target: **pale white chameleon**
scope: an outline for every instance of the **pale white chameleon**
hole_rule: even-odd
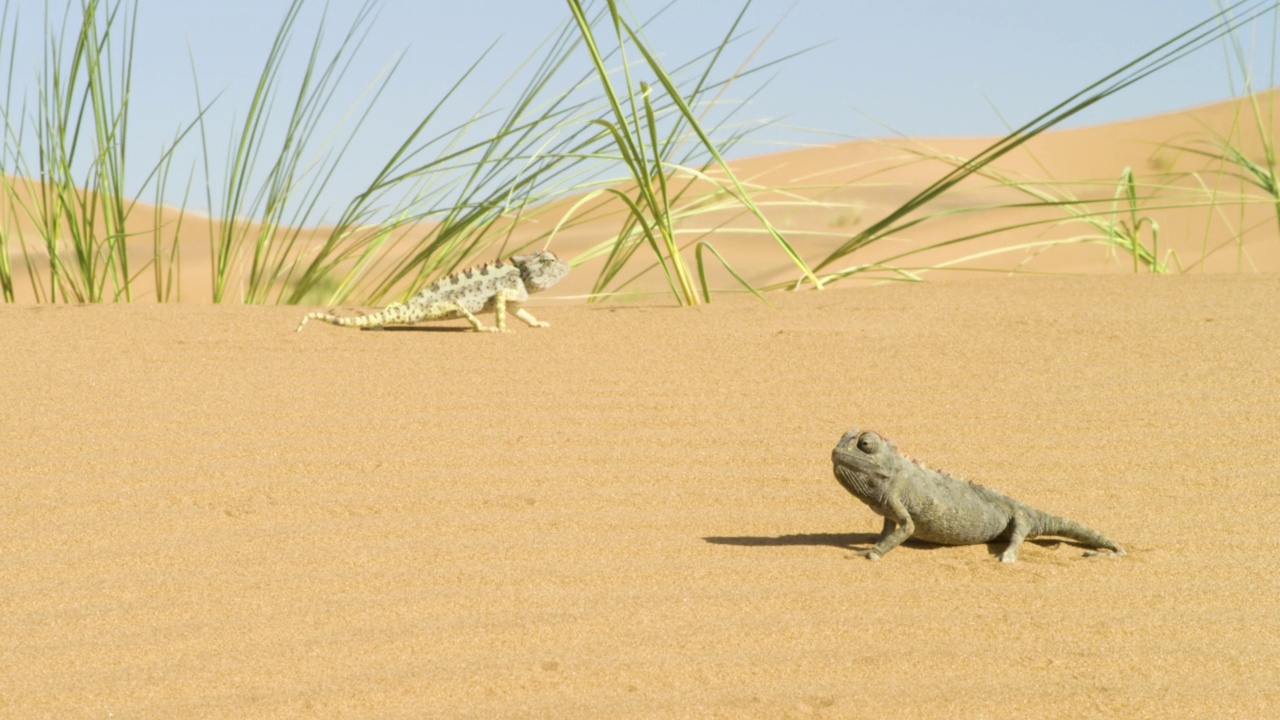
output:
[[[296,330],[300,331],[310,319],[316,319],[342,326],[372,328],[390,325],[408,325],[426,321],[466,318],[477,331],[506,332],[506,313],[510,305],[515,316],[531,327],[548,327],[549,323],[539,321],[520,305],[533,293],[541,291],[555,284],[569,272],[569,265],[549,251],[541,250],[528,255],[518,255],[454,273],[431,284],[414,295],[406,303],[394,303],[373,314],[345,317],[322,312],[312,312],[303,318]],[[486,326],[475,315],[491,311],[495,313],[496,326]]]

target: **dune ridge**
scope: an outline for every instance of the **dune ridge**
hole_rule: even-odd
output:
[[[1198,154],[1215,135],[1227,139],[1253,161],[1265,164],[1262,136],[1275,141],[1274,128],[1259,129],[1248,97],[1106,125],[1045,132],[994,165],[1009,180],[1025,181],[1038,192],[1091,200],[1083,209],[1122,223],[1129,220],[1123,212],[1111,217],[1122,172],[1128,167],[1147,193],[1160,186],[1140,214],[1160,228],[1158,255],[1175,269],[1193,272],[1280,272],[1280,238],[1275,209],[1264,192]],[[856,140],[777,152],[732,161],[733,172],[753,187],[769,218],[811,265],[951,169],[944,157],[973,157],[996,138],[914,138],[890,140]],[[1037,200],[996,180],[974,178],[933,202],[924,212],[944,213],[863,250],[827,270],[883,262],[902,253],[998,228],[1031,225],[894,260],[892,265],[939,280],[990,272],[1061,273],[1125,273],[1134,268],[1130,257],[1096,244],[1043,245],[1093,235],[1099,232],[1057,207],[1007,207]],[[182,269],[181,301],[208,302],[211,296],[210,231],[219,232],[219,221],[191,213],[179,224],[180,211],[138,202],[129,222],[131,264],[141,268],[151,256],[157,226],[165,247],[176,246]],[[676,222],[680,241],[691,242],[712,226],[722,228],[709,238],[751,283],[761,285],[795,280],[799,272],[747,212],[725,209]],[[589,250],[619,233],[623,206],[607,197],[575,212],[576,221],[556,234],[551,248],[566,258],[586,258]],[[581,198],[568,197],[538,208],[517,226],[511,240],[526,243],[553,229]],[[9,231],[10,263],[22,268],[17,233],[33,244],[39,233],[23,213],[0,207],[0,225]],[[578,270],[559,291],[575,298],[590,293],[603,257],[580,262]],[[644,296],[668,291],[659,272],[650,272],[626,288],[629,294]],[[320,246],[329,228],[302,228],[298,244],[304,255]],[[409,247],[429,225],[399,227],[389,248]],[[713,288],[740,290],[738,283],[714,261],[708,271]],[[1255,95],[1264,119],[1275,109],[1276,90]],[[135,298],[153,298],[155,285],[145,278],[135,284]],[[648,266],[647,249],[641,249],[631,273]],[[20,300],[31,300],[29,285],[19,278]],[[252,238],[261,228],[250,221],[240,230]],[[36,250],[36,269],[46,272],[47,260]],[[1024,249],[995,254],[1000,249],[1040,243]],[[881,272],[866,276],[878,281],[893,273]],[[247,264],[250,253],[241,253],[240,266]],[[1142,241],[1151,241],[1149,224]]]

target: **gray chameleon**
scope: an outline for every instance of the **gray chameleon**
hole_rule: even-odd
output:
[[[981,485],[958,479],[926,467],[900,454],[895,445],[876,433],[854,430],[845,433],[831,453],[836,480],[848,491],[884,518],[883,529],[874,546],[858,553],[876,561],[910,537],[944,545],[956,545],[985,543],[1008,536],[1008,547],[998,556],[1001,562],[1014,562],[1025,538],[1040,536],[1059,536],[1124,555],[1123,549],[1105,536],[1079,523],[1042,512]]]
[[[552,286],[568,273],[569,265],[548,251],[542,250],[526,255],[521,255],[457,272],[435,282],[421,290],[404,303],[394,303],[373,314],[345,317],[314,311],[304,317],[296,330],[300,332],[308,320],[316,319],[342,326],[368,328],[376,328],[388,325],[408,325],[426,321],[460,318],[466,318],[477,331],[506,332],[506,312],[509,305],[514,307],[514,315],[531,327],[548,327],[549,323],[539,321],[519,304],[528,300],[530,295]],[[489,310],[495,313],[495,326],[485,326],[475,315]]]

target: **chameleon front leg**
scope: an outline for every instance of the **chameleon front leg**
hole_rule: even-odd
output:
[[[886,517],[883,520],[882,529],[876,540],[876,544],[884,542],[889,535],[893,532],[897,525],[894,521]],[[856,551],[857,554],[868,558],[873,551],[872,547]]]
[[[914,531],[914,522],[905,508],[898,499],[894,498],[889,501],[888,508],[893,517],[886,516],[884,522],[881,535],[874,547],[858,552],[871,560],[878,560],[911,536]]]
[[[550,327],[550,323],[548,322],[538,320],[523,308],[518,308],[514,314],[529,326],[543,328]]]
[[[497,332],[508,332],[506,328],[506,304],[508,300],[508,290],[501,290],[494,296],[494,304],[496,328]]]
[[[509,290],[504,290],[495,295],[494,306],[497,326],[499,331],[506,332],[506,315],[508,304],[514,309],[513,314],[530,327],[549,327],[550,323],[539,321],[530,313],[519,305],[528,295]]]

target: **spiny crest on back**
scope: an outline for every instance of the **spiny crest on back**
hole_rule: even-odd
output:
[[[918,459],[904,453],[897,448],[896,444],[879,432],[875,433],[890,447],[897,456],[918,467],[958,480],[964,480],[960,476],[935,466],[930,465]],[[971,481],[966,481],[976,485],[978,484]]]
[[[954,481],[967,484],[979,490],[989,490],[985,486],[919,460],[901,451],[892,440],[875,430],[862,430],[854,429],[846,433],[840,444],[844,445],[850,440],[856,440],[867,434],[875,437],[877,442],[875,456],[884,455],[884,460],[876,456],[875,461],[887,471],[891,471],[892,466],[884,464],[894,458],[927,472],[934,473]]]
[[[457,270],[450,274],[438,279],[419,292],[417,296],[427,296],[440,292],[442,288],[470,284],[468,281],[474,281],[487,278],[492,274],[497,275],[503,274],[504,269],[507,273],[519,270],[512,261],[499,259],[490,263],[485,263],[478,266]]]

